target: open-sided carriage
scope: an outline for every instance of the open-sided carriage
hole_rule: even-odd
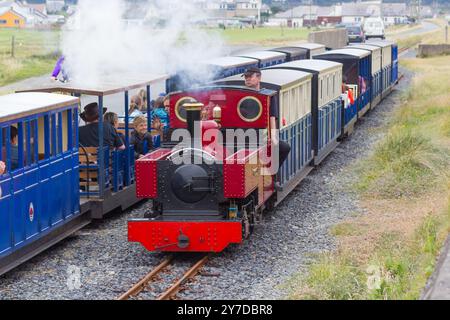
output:
[[[35,92],[58,92],[81,98],[93,100],[98,103],[99,114],[103,116],[103,110],[106,106],[105,99],[109,96],[119,101],[110,102],[123,107],[124,115],[123,127],[125,150],[112,150],[107,146],[102,146],[104,139],[104,124],[103,117],[99,117],[98,124],[98,147],[79,145],[80,181],[81,211],[85,212],[90,211],[91,217],[99,219],[109,212],[118,208],[125,210],[138,202],[135,189],[134,148],[130,144],[130,120],[129,115],[130,91],[145,88],[147,97],[151,97],[151,85],[165,81],[168,76],[149,76],[145,80],[134,77],[123,77],[120,81],[104,79],[101,84],[95,86],[72,84],[63,84],[53,87],[47,87],[31,90]],[[151,112],[150,99],[147,99],[147,115]],[[152,126],[151,117],[147,117],[149,132]],[[123,100],[119,97],[123,94]]]

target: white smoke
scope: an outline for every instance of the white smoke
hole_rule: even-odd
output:
[[[207,18],[204,13],[196,7],[193,0],[149,0],[140,5],[129,3],[124,0],[79,0],[77,11],[68,23],[68,28],[63,32],[62,49],[66,59],[65,66],[73,82],[89,85],[101,84],[103,79],[116,79],[120,81],[121,77],[132,74],[142,77],[152,74],[172,73],[180,69],[193,66],[196,62],[222,55],[223,42],[218,36],[195,26],[195,21]],[[137,12],[144,18],[144,25],[130,24],[124,19],[125,13],[129,10]],[[208,74],[196,73],[207,80]]]

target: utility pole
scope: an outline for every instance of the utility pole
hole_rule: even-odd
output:
[[[384,15],[383,8],[383,0],[380,0],[380,16],[383,20]]]
[[[13,34],[11,41],[11,57],[14,58],[15,56],[15,37]]]
[[[310,11],[309,18],[309,23],[311,29],[312,27],[312,1],[314,0],[310,0],[310,9],[309,7]]]

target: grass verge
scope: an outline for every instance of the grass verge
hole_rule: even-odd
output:
[[[47,30],[43,31],[24,29],[0,29],[0,86],[2,86],[31,77],[50,73],[55,63],[58,56],[59,40],[59,31]],[[11,40],[14,36],[14,42]]]
[[[404,96],[402,107],[392,113],[392,120],[384,129],[387,133],[368,158],[357,163],[359,179],[353,187],[359,192],[361,205],[366,214],[349,219],[331,228],[330,233],[337,238],[338,247],[337,251],[318,255],[309,267],[307,275],[300,273],[286,284],[290,291],[289,299],[417,299],[434,269],[436,258],[450,230],[450,83],[448,79],[450,68],[447,57],[403,60],[401,64],[416,72],[409,92]]]

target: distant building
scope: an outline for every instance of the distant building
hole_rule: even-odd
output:
[[[287,11],[278,13],[273,16],[274,17],[269,18],[269,23],[274,25],[276,24],[280,26],[295,27],[299,26],[309,25],[310,22],[314,22],[315,25],[317,21],[319,6],[299,6],[291,9]]]
[[[26,1],[0,1],[0,9],[12,9],[15,13],[20,15],[25,21],[25,27],[34,27],[48,24],[48,17],[46,13],[46,9],[41,6],[28,4]]]
[[[13,9],[11,8],[0,8],[0,28],[23,28],[25,25],[26,21],[25,17],[20,14]]]
[[[195,0],[195,3],[198,8],[204,10],[209,17],[213,17],[223,19],[229,19],[242,17],[243,18],[249,18],[260,21],[261,13],[263,9],[262,0]]]
[[[407,23],[409,14],[409,10],[406,4],[407,3],[384,3],[382,9],[382,13],[381,13],[384,21],[386,25],[390,25],[401,24]]]
[[[47,0],[46,3],[46,9],[48,13],[57,13],[63,11],[63,10],[65,6],[65,1],[63,0]]]

